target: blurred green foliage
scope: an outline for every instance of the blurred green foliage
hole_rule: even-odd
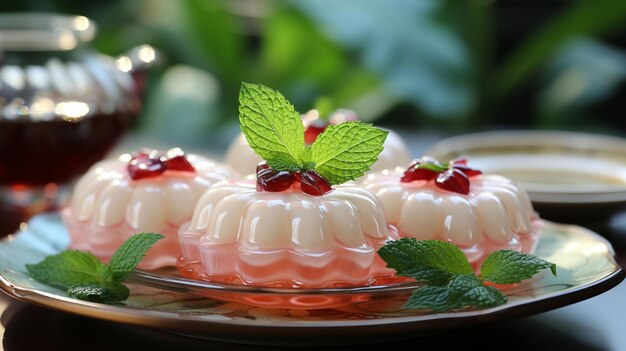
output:
[[[363,119],[415,128],[443,128],[451,133],[505,126],[540,128],[625,130],[618,100],[626,96],[626,56],[623,38],[626,33],[626,0],[535,1],[503,0],[496,2],[484,0],[275,0],[267,1],[245,0],[151,0],[88,2],[31,0],[15,4],[1,3],[1,11],[50,11],[82,14],[94,19],[101,28],[93,46],[108,54],[117,55],[139,44],[151,44],[161,52],[161,66],[151,73],[145,111],[139,126],[141,130],[176,141],[222,145],[236,133],[237,97],[241,81],[262,83],[280,90],[303,112],[312,107],[319,96],[327,97],[336,105],[354,109]],[[505,26],[532,20],[501,13],[498,9],[510,5],[543,8],[545,19],[538,25],[528,25],[519,41],[508,43]],[[498,49],[503,42],[510,48],[505,51]]]

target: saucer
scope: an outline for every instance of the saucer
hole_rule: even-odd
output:
[[[497,131],[462,135],[441,140],[426,150],[426,155],[445,161],[459,157],[466,157],[471,165],[487,173],[499,174],[513,180],[527,191],[535,207],[543,217],[563,221],[573,217],[573,211],[583,211],[586,217],[605,218],[621,210],[626,209],[626,139],[612,136],[584,133],[552,131]]]

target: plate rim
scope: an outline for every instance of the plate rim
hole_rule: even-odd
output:
[[[461,154],[466,150],[486,148],[495,148],[499,146],[496,142],[501,139],[506,141],[503,145],[514,147],[554,147],[584,151],[589,150],[598,150],[619,155],[626,161],[626,138],[615,135],[574,131],[552,130],[510,129],[477,132],[457,135],[441,139],[428,147],[424,152],[425,155],[437,157],[450,154]],[[626,187],[614,187],[615,190],[589,191],[549,191],[526,189],[534,203],[574,205],[591,203],[598,204],[626,204]]]
[[[593,282],[582,285],[567,291],[563,291],[535,300],[511,303],[488,309],[467,311],[439,313],[424,315],[353,321],[348,320],[334,321],[300,321],[296,324],[284,321],[271,321],[271,323],[260,325],[250,320],[200,320],[191,318],[187,315],[164,311],[139,309],[129,306],[106,305],[84,301],[77,301],[71,298],[34,289],[17,287],[0,274],[0,289],[5,293],[18,300],[33,303],[42,307],[51,308],[61,311],[99,319],[138,325],[164,327],[163,322],[173,322],[167,329],[177,329],[175,325],[183,322],[187,328],[193,325],[204,328],[210,325],[233,326],[233,327],[250,326],[261,328],[288,328],[292,329],[313,328],[347,328],[404,324],[419,324],[428,322],[473,319],[515,312],[515,317],[520,317],[548,311],[582,301],[591,297],[597,296],[613,288],[623,281],[626,276],[625,271],[619,266],[613,272]],[[103,313],[106,315],[96,315],[88,313],[84,308],[89,308]],[[142,314],[130,314],[129,310],[140,310]],[[541,308],[537,305],[547,304],[549,308]],[[529,305],[536,308],[526,309]],[[134,317],[129,321],[128,316]],[[44,301],[47,299],[53,303]]]
[[[270,328],[311,329],[311,327],[328,329],[337,328],[369,328],[379,326],[405,324],[414,326],[424,323],[446,324],[440,321],[454,322],[468,319],[475,320],[496,320],[508,315],[519,317],[547,311],[585,300],[603,293],[618,285],[626,276],[624,269],[615,261],[615,252],[610,242],[602,236],[587,228],[570,224],[563,224],[546,221],[546,225],[565,228],[568,233],[573,230],[577,230],[605,244],[609,250],[607,254],[614,266],[611,272],[591,282],[544,296],[538,299],[529,299],[512,302],[489,309],[404,316],[399,316],[377,319],[342,320],[332,321],[299,321],[293,324],[288,321],[264,320],[216,320],[200,319],[196,316],[178,313],[174,311],[152,310],[130,306],[117,306],[78,300],[61,295],[13,284],[9,278],[5,277],[5,271],[0,272],[0,290],[15,299],[62,311],[100,319],[131,324],[179,330],[205,330],[210,325],[214,327],[218,325],[225,329],[246,326],[258,328]]]

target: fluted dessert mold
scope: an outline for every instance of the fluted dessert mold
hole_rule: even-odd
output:
[[[71,238],[71,248],[90,252],[107,262],[118,247],[129,237],[140,232],[155,232],[164,234],[165,238],[156,243],[140,263],[139,268],[150,269],[166,266],[174,266],[181,253],[177,237],[178,228],[181,224],[190,220],[196,203],[205,190],[215,183],[236,177],[236,173],[230,167],[196,155],[186,155],[197,172],[188,172],[167,170],[162,175],[136,180],[130,178],[126,169],[131,156],[125,153],[116,159],[104,160],[97,163],[82,177],[78,181],[73,192],[70,205],[61,212]]]
[[[501,249],[507,249],[525,253],[533,253],[539,238],[539,232],[542,222],[535,211],[526,192],[509,179],[496,175],[478,175],[470,178],[470,192],[466,195],[440,189],[435,186],[432,181],[415,181],[407,183],[399,182],[404,170],[400,168],[370,174],[361,180],[361,184],[376,195],[382,204],[385,217],[388,223],[397,227],[401,237],[411,237],[419,239],[437,239],[451,242],[460,247],[475,268],[479,266],[490,252]]]
[[[395,231],[387,226],[380,204],[374,195],[355,184],[335,186],[331,192],[321,196],[314,196],[303,193],[296,184],[284,192],[256,191],[254,180],[223,182],[214,186],[205,193],[198,202],[191,221],[182,226],[179,235],[183,255],[178,265],[180,273],[191,278],[251,285],[283,287],[331,287],[369,284],[378,276],[389,275],[393,273],[375,253],[388,240],[397,239]]]

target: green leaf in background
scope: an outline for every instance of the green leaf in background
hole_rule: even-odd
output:
[[[260,48],[258,67],[255,71],[259,74],[253,79],[275,88],[290,98],[291,102],[306,109],[313,108],[313,100],[322,95],[331,97],[335,105],[353,109],[357,112],[362,120],[370,120],[377,117],[389,108],[395,101],[387,96],[381,96],[380,87],[380,80],[376,74],[353,62],[351,55],[337,43],[332,42],[311,19],[289,6],[287,2],[276,2],[271,11],[267,11],[260,28],[263,39]]]
[[[546,83],[541,87],[538,98],[538,104],[537,125],[542,128],[557,128],[562,125],[575,126],[577,117],[583,119],[579,123],[584,125],[585,129],[593,129],[593,122],[587,118],[590,108],[613,95],[626,80],[626,52],[590,38],[575,38],[560,47],[555,57],[550,62],[545,70],[544,79]]]
[[[576,36],[587,35],[602,36],[623,28],[626,18],[626,1],[620,0],[596,0],[592,1],[574,1],[561,13],[533,33],[513,51],[496,72],[492,93],[497,97],[503,97],[522,85],[540,66],[553,56],[561,44]]]
[[[333,111],[337,110],[337,106],[334,103],[331,98],[326,96],[323,96],[316,99],[314,105],[314,107],[318,112],[321,120],[328,120],[329,116],[331,115]]]
[[[294,107],[281,93],[265,86],[247,83],[242,83],[239,99],[240,125],[242,131],[253,150],[266,161],[270,162],[279,157],[282,164],[289,163],[294,166],[298,165],[299,157],[305,148],[304,135],[304,128],[299,116]]]
[[[365,0],[357,3],[350,1],[318,0],[293,1],[296,7],[315,20],[323,31],[347,48],[357,52],[361,62],[364,66],[379,74],[385,85],[398,99],[404,99],[413,102],[430,115],[441,117],[453,116],[465,113],[473,108],[476,100],[470,81],[470,58],[468,50],[457,35],[446,24],[437,22],[437,14],[442,2],[431,0],[412,1],[394,0],[383,1]]]
[[[348,122],[340,124],[328,126],[324,132],[320,134],[310,148],[311,152],[311,161],[315,163],[315,170],[318,172],[332,184],[340,184],[360,177],[376,162],[381,151],[388,132],[382,130],[361,122]]]
[[[206,1],[202,0],[187,0],[173,3],[177,3],[181,8],[181,13],[185,20],[178,23],[184,26],[185,34],[189,37],[189,41],[196,44],[197,51],[202,55],[196,55],[196,59],[200,57],[208,69],[226,82],[231,82],[230,86],[234,88],[236,85],[231,83],[241,81],[247,65],[246,56],[244,52],[245,39],[241,34],[243,24],[233,15],[230,2],[225,0]]]
[[[549,268],[556,277],[556,265],[552,263],[532,255],[524,254],[510,250],[499,250],[488,255],[481,267],[481,275],[482,279],[498,284],[508,284],[517,283],[530,278],[541,270]]]

